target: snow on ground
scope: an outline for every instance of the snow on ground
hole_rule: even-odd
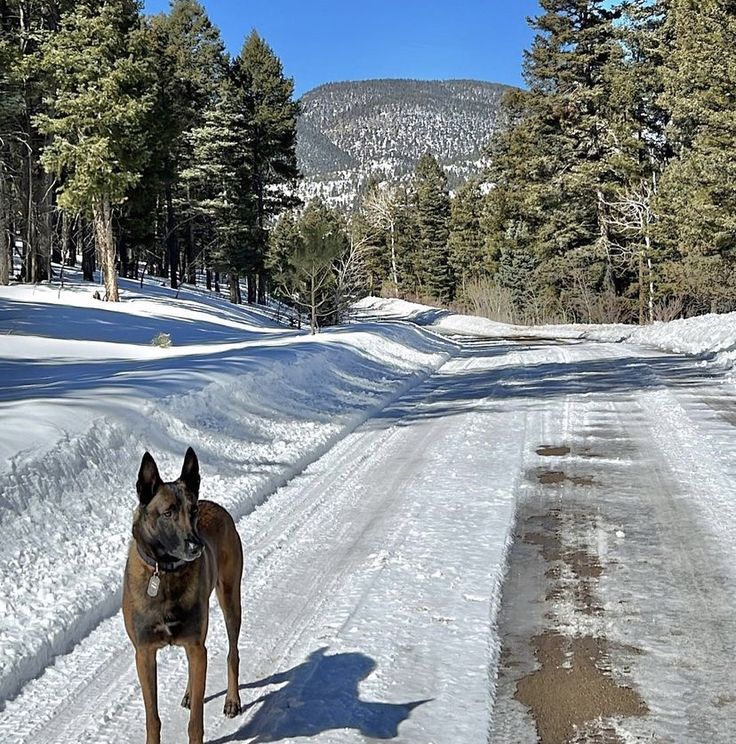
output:
[[[196,291],[175,292],[151,283],[141,291],[136,283],[123,281],[123,302],[116,305],[92,300],[93,287],[77,283],[66,289],[18,286],[0,289],[0,524],[4,533],[0,549],[0,701],[9,698],[57,654],[65,651],[119,606],[122,561],[135,500],[134,479],[144,449],[154,453],[166,477],[175,478],[187,445],[195,447],[207,477],[205,495],[222,502],[237,518],[252,510],[271,491],[316,458],[378,408],[437,368],[449,355],[452,345],[404,326],[340,328],[314,337],[278,326],[266,316]],[[169,333],[173,344],[168,349],[150,345],[158,333]]]
[[[492,338],[516,338],[532,336],[539,338],[588,339],[606,342],[625,342],[680,353],[715,356],[719,362],[730,366],[736,363],[736,313],[712,314],[642,326],[618,324],[600,325],[579,324],[535,326],[522,326],[500,323],[481,317],[454,314],[445,310],[401,300],[368,297],[357,303],[358,316],[411,321],[449,335],[482,336]]]
[[[617,342],[625,340],[729,360],[736,344],[734,315],[635,329],[627,326],[518,328],[390,299],[359,302],[358,323],[313,336],[277,325],[269,314],[232,306],[208,293],[123,282],[123,302],[112,306],[91,299],[92,287],[76,281],[68,288],[0,287],[0,526],[0,740],[37,744],[100,744],[143,739],[142,708],[130,647],[118,612],[122,568],[135,500],[134,481],[143,450],[152,450],[166,479],[176,477],[187,445],[199,452],[203,494],[231,510],[245,545],[244,624],[241,646],[244,715],[231,721],[221,717],[226,644],[220,613],[213,613],[210,624],[206,731],[210,741],[295,741],[307,736],[326,744],[401,737],[408,744],[483,743],[531,740],[534,725],[527,710],[501,686],[494,729],[497,676],[504,666],[498,620],[509,546],[515,540],[519,508],[554,508],[564,526],[582,508],[581,535],[563,533],[572,561],[583,546],[605,569],[598,586],[604,615],[576,614],[564,594],[549,593],[562,633],[608,634],[613,649],[640,648],[641,655],[609,660],[614,673],[640,691],[652,714],[638,722],[614,722],[623,740],[696,740],[698,731],[714,732],[707,742],[730,742],[733,616],[728,600],[736,583],[731,560],[736,518],[730,495],[734,463],[732,385],[699,361]],[[188,675],[182,653],[170,649],[160,654],[159,691],[165,742],[181,741],[187,714],[177,706]],[[552,461],[566,472],[564,485],[544,485],[542,445],[568,445],[571,457]],[[527,636],[537,631],[523,597],[517,650],[533,672]],[[151,346],[158,333],[171,334],[171,347]],[[681,711],[682,690],[696,690],[686,713]],[[697,589],[704,612],[686,607]]]

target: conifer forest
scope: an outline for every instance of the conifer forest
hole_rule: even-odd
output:
[[[104,300],[118,301],[118,277],[155,276],[175,287],[184,282],[227,292],[233,302],[264,303],[274,298],[299,311],[313,328],[339,320],[354,299],[369,294],[405,297],[511,322],[647,322],[736,309],[736,6],[728,0],[540,0],[540,14],[529,20],[536,37],[524,57],[525,87],[504,93],[500,125],[483,147],[483,173],[449,189],[447,174],[428,147],[409,182],[368,181],[354,206],[344,209],[300,197],[296,134],[300,103],[278,57],[256,30],[247,36],[237,57],[227,54],[219,32],[197,0],[173,0],[168,14],[146,16],[138,0],[0,0],[0,283],[44,281],[74,265],[90,280],[98,269],[104,280]]]

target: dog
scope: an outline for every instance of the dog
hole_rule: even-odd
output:
[[[227,685],[224,714],[232,718],[240,713],[238,642],[241,624],[241,581],[243,562],[242,545],[232,518],[225,509],[213,502],[199,499],[200,474],[197,456],[191,447],[187,450],[179,479],[163,483],[153,457],[147,452],[143,455],[136,485],[139,503],[135,512],[123,586],[123,613],[126,630],[135,649],[135,660],[145,706],[146,722],[146,744],[160,744],[160,722],[157,697],[157,651],[167,645],[183,646],[187,654],[189,670],[188,684],[181,706],[191,709],[188,730],[189,744],[203,744],[203,713],[207,660],[205,643],[208,627],[209,599],[214,587],[224,616],[229,642]]]

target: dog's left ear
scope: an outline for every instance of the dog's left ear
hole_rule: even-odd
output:
[[[193,449],[189,447],[186,452],[180,478],[184,483],[189,491],[198,497],[199,493],[200,479],[198,459]]]

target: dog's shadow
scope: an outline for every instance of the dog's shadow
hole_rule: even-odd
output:
[[[397,737],[399,725],[409,717],[413,709],[429,701],[423,700],[400,704],[366,702],[359,698],[359,683],[374,671],[376,664],[370,657],[360,653],[341,653],[327,656],[325,647],[311,654],[305,662],[289,670],[250,684],[241,685],[241,689],[253,689],[282,684],[279,689],[269,692],[244,706],[243,711],[257,705],[261,706],[237,732],[208,742],[214,744],[251,740],[251,744],[274,742],[293,737],[311,737],[328,730],[348,728],[357,730],[366,737],[377,739],[389,739]],[[206,698],[210,700],[222,696],[225,692]]]

